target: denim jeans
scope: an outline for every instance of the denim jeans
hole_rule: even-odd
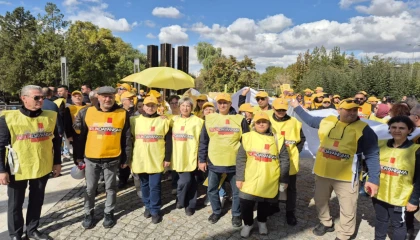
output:
[[[212,207],[213,213],[219,215],[222,213],[221,204],[219,197],[219,191],[218,187],[223,173],[217,173],[210,170],[208,174],[208,195]],[[236,186],[236,177],[235,173],[227,173],[227,176],[225,180],[229,182],[231,186],[232,190],[232,216],[239,216],[241,215],[239,199],[239,190]]]
[[[141,185],[142,196],[142,200],[145,206],[145,208],[149,210],[152,215],[157,215],[160,213],[161,207],[161,181],[162,173],[149,174],[145,173],[142,173],[138,175],[140,179]]]

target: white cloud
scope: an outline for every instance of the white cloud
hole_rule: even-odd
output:
[[[145,36],[148,38],[153,39],[157,37],[151,33],[149,33]]]
[[[402,13],[403,12],[408,9],[408,4],[402,1],[388,0],[372,0],[370,5],[369,6],[365,6],[361,5],[355,7],[356,10],[362,13],[379,16],[389,16]]]
[[[181,28],[181,26],[177,25],[171,25],[173,26],[165,27],[161,28],[159,35],[159,39],[161,43],[181,44],[184,44],[188,42],[188,35],[185,28]]]
[[[277,14],[279,15],[270,16],[258,22],[258,25],[263,29],[268,32],[274,32],[276,33],[281,31],[288,27],[293,25],[292,20],[286,17],[282,14]]]
[[[81,3],[77,0],[65,0],[63,3],[64,6],[69,7],[75,6]]]
[[[182,17],[182,15],[178,9],[174,7],[166,7],[168,8],[161,7],[157,7],[153,9],[152,14],[153,15],[158,17],[167,18],[178,18]]]
[[[292,27],[286,21],[278,25],[262,24],[276,22],[269,17],[260,21],[256,24],[254,20],[250,19],[239,18],[227,26],[216,24],[208,26],[200,22],[193,24],[188,30],[198,33],[201,40],[210,42],[216,47],[221,47],[224,55],[232,55],[241,59],[246,54],[255,61],[259,70],[270,65],[286,66],[296,61],[297,54],[316,47],[325,46],[328,50],[338,45],[342,51],[353,52],[371,52],[385,54],[394,52],[410,53],[414,51],[406,44],[413,43],[420,43],[420,23],[420,15],[414,14],[410,11],[404,11],[398,14],[382,16],[355,16],[344,22],[324,20],[299,24]],[[289,19],[283,15],[282,19]]]
[[[141,44],[136,47],[139,49],[145,49],[146,46],[142,44]]]
[[[156,25],[153,21],[149,20],[145,20],[144,23],[145,26],[150,27],[152,28],[156,26]]]
[[[109,29],[116,32],[120,31],[123,32],[127,32],[131,31],[133,27],[137,26],[138,24],[137,22],[129,23],[125,18],[121,18],[117,19],[110,13],[106,11],[109,6],[105,3],[101,3],[96,5],[88,7],[87,10],[78,11],[76,15],[75,12],[72,12],[68,19],[72,21],[78,21],[76,20],[85,21],[89,21],[99,26],[100,27]],[[69,0],[72,1],[74,0]]]
[[[0,1],[0,5],[12,5],[12,3],[7,1]]]
[[[362,2],[370,1],[368,0],[340,0],[339,4],[341,8],[347,8],[354,4]]]

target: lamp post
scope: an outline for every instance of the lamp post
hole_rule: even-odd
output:
[[[135,58],[134,60],[134,64],[133,69],[134,67],[134,73],[140,72],[139,62],[140,64],[139,58]],[[134,83],[134,84],[138,91],[139,93],[141,85],[137,83]]]
[[[62,85],[66,85],[67,87],[69,86],[68,77],[68,70],[66,58],[67,57],[63,56],[60,58],[61,64],[61,83]]]

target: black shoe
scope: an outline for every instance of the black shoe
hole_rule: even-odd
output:
[[[176,206],[177,209],[181,209],[185,207],[183,206],[179,203],[177,203]]]
[[[86,229],[90,229],[94,227],[94,214],[92,213],[88,214],[86,214],[84,219],[82,223],[82,226]]]
[[[11,237],[11,240],[22,240],[23,238],[19,236],[15,236]],[[25,239],[26,239],[26,238],[25,237]]]
[[[218,222],[218,221],[221,217],[221,215],[216,214],[212,213],[208,219],[208,221],[212,224],[214,224]]]
[[[31,240],[51,240],[53,239],[46,234],[43,234],[37,230],[36,230],[30,234],[27,235],[27,238]]]
[[[242,225],[242,220],[240,216],[233,216],[232,219],[232,226],[235,227],[241,227]]]
[[[127,181],[120,181],[118,184],[118,188],[121,189],[125,188],[127,184]]]
[[[144,212],[144,216],[145,218],[149,218],[152,217],[151,212],[150,214],[150,210],[146,209]]]
[[[327,227],[320,223],[313,229],[313,234],[314,234],[318,236],[322,236],[326,233],[329,232],[333,232],[335,231],[334,224],[330,227]]]
[[[186,209],[185,207],[185,212],[187,216],[191,216],[194,215],[195,211],[194,209],[187,207]]]
[[[161,222],[162,220],[162,216],[161,218],[160,214],[156,214],[158,215],[152,215],[152,222],[153,224],[157,224]]]
[[[287,210],[286,215],[287,224],[291,226],[295,226],[297,224],[297,220],[295,216],[294,211],[288,211]]]
[[[406,240],[414,240],[414,230],[413,228],[411,229],[407,229]]]
[[[106,214],[105,212],[104,216],[103,227],[106,228],[112,228],[116,223],[115,219],[114,221],[114,216],[113,212]]]

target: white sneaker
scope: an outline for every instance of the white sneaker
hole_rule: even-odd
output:
[[[220,199],[221,204],[221,208],[223,208],[226,201],[226,198],[224,197],[219,197]]]
[[[248,225],[244,225],[242,229],[240,235],[242,236],[240,237],[246,238],[250,236],[251,231],[253,227],[253,225],[249,226]]]
[[[267,235],[268,233],[268,231],[267,226],[265,222],[257,222],[259,230],[259,234],[262,235]]]
[[[211,205],[210,201],[208,197],[207,196],[204,202],[205,207],[206,206],[210,206]]]

